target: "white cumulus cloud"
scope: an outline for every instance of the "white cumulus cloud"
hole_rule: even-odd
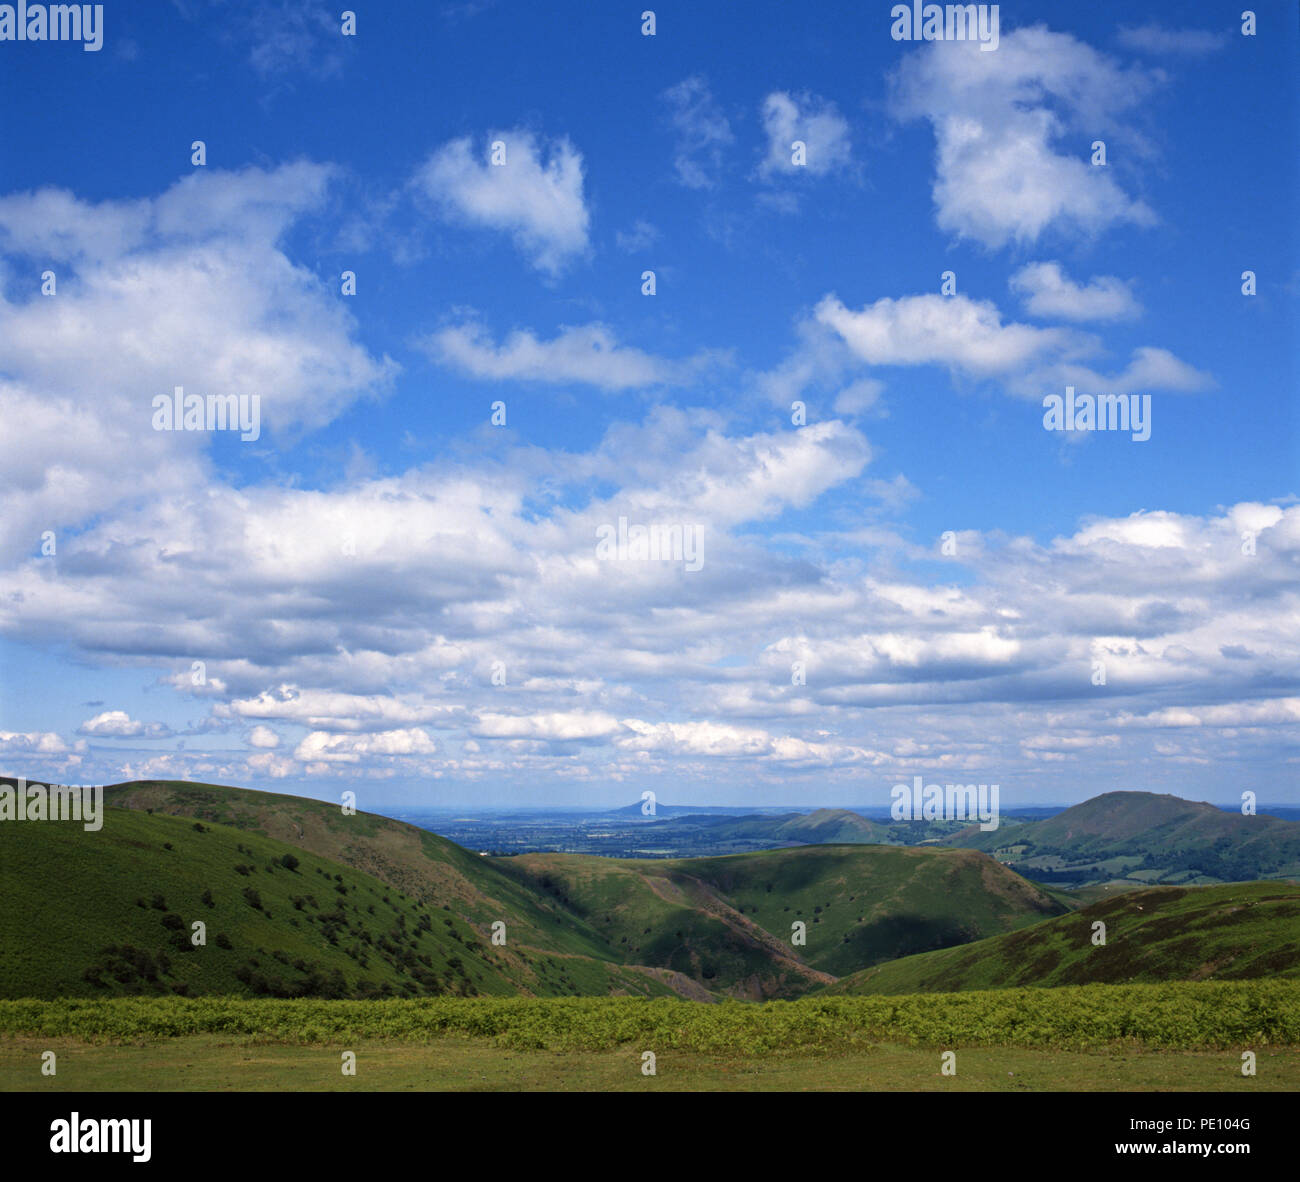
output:
[[[938,224],[943,230],[993,247],[1035,241],[1050,228],[1096,234],[1115,224],[1152,225],[1156,215],[1142,200],[1127,193],[1116,178],[1114,165],[1093,166],[1085,149],[1095,139],[1140,143],[1123,121],[1151,93],[1158,76],[1138,66],[1125,67],[1069,35],[1031,25],[1002,37],[997,52],[985,53],[975,41],[933,41],[905,57],[896,74],[893,98],[895,112],[904,119],[923,118],[932,124],[936,140],[936,173],[933,188]]]
[[[453,218],[464,223],[505,232],[538,269],[555,274],[587,250],[590,216],[584,197],[583,155],[565,138],[546,144],[528,130],[490,132],[485,143],[477,146],[469,136],[453,140],[439,148],[416,174],[416,186]],[[504,145],[505,163],[495,165],[489,160],[493,142]]]
[[[1076,283],[1065,274],[1060,264],[1055,262],[1030,263],[1011,276],[1010,288],[1022,298],[1026,311],[1039,318],[1058,318],[1073,321],[1114,321],[1134,318],[1141,313],[1141,306],[1133,296],[1129,283],[1112,276],[1096,276],[1085,284]]]

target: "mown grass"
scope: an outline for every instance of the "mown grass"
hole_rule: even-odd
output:
[[[749,1055],[788,1050],[812,1054],[844,1051],[883,1042],[922,1047],[1026,1047],[1078,1051],[1126,1045],[1161,1050],[1201,1050],[1300,1046],[1300,984],[1286,980],[1119,986],[1098,985],[898,996],[823,997],[755,1004],[728,1002],[715,1005],[663,999],[621,998],[542,999],[442,998],[363,1001],[298,999],[134,998],[0,1001],[0,1035],[74,1038],[89,1043],[161,1039],[209,1034],[287,1044],[336,1044],[365,1039],[428,1042],[449,1036],[488,1040],[499,1047],[519,1050],[598,1051],[627,1046],[676,1051]]]
[[[955,1075],[943,1075],[939,1050],[886,1044],[809,1055],[793,1050],[746,1055],[670,1050],[657,1052],[654,1076],[643,1073],[642,1047],[633,1045],[598,1051],[515,1051],[481,1039],[448,1036],[432,1042],[361,1040],[332,1046],[267,1044],[209,1034],[126,1044],[90,1045],[74,1040],[0,1037],[0,1091],[48,1092],[175,1091],[307,1092],[492,1091],[527,1092],[831,1091],[1024,1092],[1051,1091],[1207,1091],[1231,1095],[1300,1090],[1300,1050],[1288,1048],[1260,1051],[1256,1076],[1242,1076],[1239,1056],[1233,1051],[1157,1051],[1127,1048],[1079,1052],[1001,1047],[961,1049],[957,1054]],[[341,1050],[355,1054],[356,1075],[342,1075]],[[43,1055],[57,1053],[57,1074],[42,1075]]]

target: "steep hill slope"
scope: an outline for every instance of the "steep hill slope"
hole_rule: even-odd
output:
[[[169,781],[146,781],[110,786],[104,796],[109,805],[195,818],[274,838],[368,873],[418,899],[451,909],[487,934],[493,921],[506,921],[510,942],[570,955],[612,959],[602,939],[588,924],[500,871],[497,860],[484,858],[424,829],[372,813],[345,814],[339,805],[300,797],[223,786]]]
[[[526,855],[510,860],[510,869],[594,924],[612,946],[626,948],[633,963],[661,966],[694,976],[715,988],[749,997],[780,995],[888,959],[1014,929],[1066,910],[1059,902],[989,858],[973,852],[888,846],[823,845],[710,858],[654,861],[593,859],[577,855]],[[805,924],[806,944],[793,944],[792,924]]]
[[[410,897],[368,874],[262,835],[184,818],[107,807],[101,831],[87,833],[78,822],[25,822],[0,824],[0,997],[44,997],[125,993],[229,994],[321,997],[523,993],[549,995],[620,991],[656,994],[667,991],[653,978],[596,959],[552,956],[517,947],[495,947],[461,915]],[[206,928],[204,943],[193,943],[196,920]]]
[[[832,993],[906,993],[1032,986],[1300,976],[1300,886],[1288,883],[1247,883],[1189,888],[1160,887],[1126,892],[1071,914],[970,944],[905,958],[846,977],[826,990]],[[1095,922],[1105,923],[1105,946],[1092,944]]]

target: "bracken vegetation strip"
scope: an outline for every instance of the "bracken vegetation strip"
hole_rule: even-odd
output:
[[[342,1000],[205,998],[0,1000],[0,1035],[68,1037],[90,1042],[116,1042],[214,1034],[266,1042],[318,1044],[377,1038],[421,1042],[448,1036],[490,1039],[498,1045],[519,1050],[598,1050],[626,1046],[747,1054],[786,1050],[831,1052],[885,1042],[938,1047],[1017,1046],[1079,1050],[1124,1044],[1171,1050],[1300,1045],[1300,982],[1248,981],[1010,989],[949,994],[810,998],[791,1001],[709,1004],[667,999],[613,998],[537,999],[447,998],[364,1001]]]

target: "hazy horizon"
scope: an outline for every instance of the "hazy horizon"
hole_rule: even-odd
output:
[[[474,799],[448,800],[428,797],[426,790],[417,786],[412,792],[425,794],[403,797],[366,799],[363,785],[354,803],[360,811],[377,813],[434,814],[444,813],[614,811],[643,806],[639,790],[631,796],[605,790],[592,792],[586,799],[563,798],[542,803],[532,799],[511,800],[495,796]],[[891,803],[887,792],[881,801],[826,799],[814,797],[801,801],[758,802],[743,797],[727,799],[656,795],[656,809],[692,809],[806,812],[822,808],[879,813],[888,812]],[[1062,810],[1112,792],[1152,792],[1198,803],[1207,803],[1227,811],[1238,811],[1242,805],[1239,797],[1218,799],[1135,788],[1108,788],[1069,800],[1019,799],[1001,795],[1000,810],[1003,814],[1027,810]],[[288,796],[299,796],[327,802],[338,802],[339,797],[306,790],[290,790],[284,786],[251,783],[222,785]],[[1269,808],[1297,809],[1300,805],[1280,798],[1260,798],[1255,803],[1256,813],[1266,813]],[[11,773],[3,772],[0,779],[15,778]],[[44,782],[25,777],[29,783]],[[214,781],[189,781],[193,783],[210,783]]]

